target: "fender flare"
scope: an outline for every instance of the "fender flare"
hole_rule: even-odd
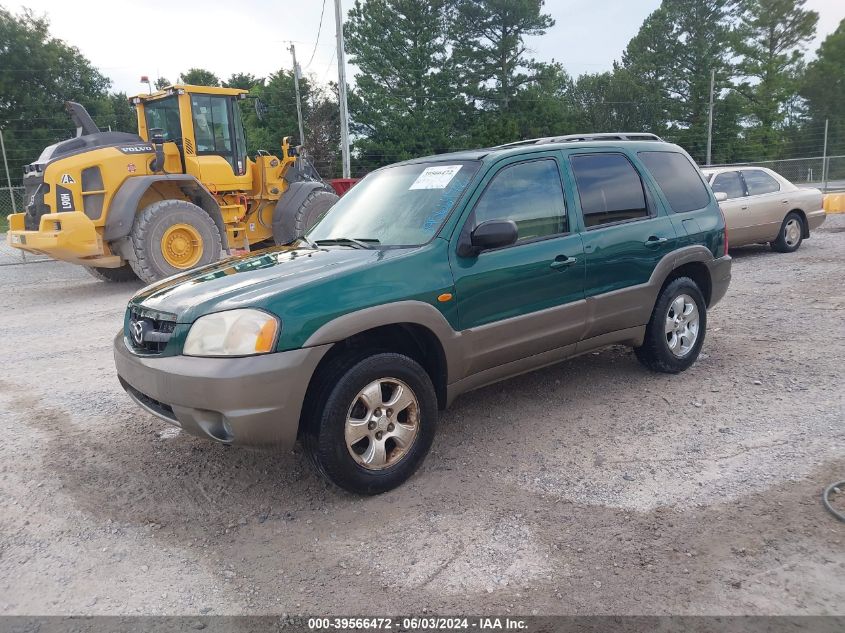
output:
[[[287,214],[293,212],[300,207],[305,200],[314,190],[321,189],[328,190],[326,184],[320,181],[305,180],[289,183],[288,187],[276,204],[273,212],[272,223],[273,235],[277,235],[280,228],[281,219]]]
[[[119,240],[128,236],[132,228],[140,200],[146,191],[156,182],[167,181],[175,183],[191,198],[193,202],[205,210],[214,221],[219,230],[224,251],[229,249],[226,229],[219,205],[214,197],[194,176],[187,174],[162,174],[132,177],[128,179],[121,185],[110,203],[102,240],[109,242]]]
[[[444,353],[446,363],[447,385],[465,375],[465,350],[461,347],[464,341],[460,332],[455,331],[440,311],[430,304],[416,300],[404,300],[361,309],[341,315],[322,325],[307,338],[302,347],[314,347],[333,344],[360,333],[374,328],[387,325],[410,324],[422,326],[434,334]]]

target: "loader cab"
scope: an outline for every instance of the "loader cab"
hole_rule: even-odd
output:
[[[173,173],[168,167],[178,155],[180,170],[195,176],[203,183],[212,183],[215,190],[247,190],[251,188],[251,176],[244,128],[238,101],[246,96],[246,90],[198,86],[174,85],[150,95],[140,95],[132,100],[137,106],[139,133],[144,140],[152,141],[151,130],[161,130],[166,153],[170,158],[164,170]]]

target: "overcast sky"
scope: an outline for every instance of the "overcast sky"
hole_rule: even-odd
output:
[[[316,42],[323,0],[105,0],[24,0],[22,4],[48,16],[54,35],[78,47],[113,83],[113,89],[133,94],[144,90],[139,81],[140,75],[161,76],[175,82],[180,72],[192,67],[205,67],[224,79],[237,71],[262,76],[293,65],[287,47],[293,41],[302,70],[323,83],[337,78],[333,0],[326,0],[320,39]],[[528,43],[537,59],[561,61],[571,75],[608,70],[650,12],[659,5],[660,0],[546,0],[546,11],[554,17],[556,24],[544,37],[532,38]],[[845,16],[845,0],[809,0],[806,6],[820,13],[818,36],[809,48],[813,52],[825,35],[833,31]],[[341,0],[346,11],[354,0]],[[15,10],[21,7],[7,1],[6,6]]]

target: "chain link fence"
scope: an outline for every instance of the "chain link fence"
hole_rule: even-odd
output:
[[[24,187],[2,187],[0,190],[0,233],[5,232],[7,228],[7,216],[12,213],[22,211],[24,207]]]
[[[763,161],[726,165],[714,165],[714,167],[740,166],[761,167],[771,169],[795,184],[799,186],[813,186],[828,192],[845,190],[845,154],[836,156],[830,156],[824,159],[820,156],[803,158]]]

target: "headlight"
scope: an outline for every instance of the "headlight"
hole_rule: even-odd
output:
[[[243,356],[271,352],[274,347],[280,327],[278,319],[270,314],[254,309],[237,309],[202,316],[194,322],[189,331],[183,350],[183,355],[196,356]]]

